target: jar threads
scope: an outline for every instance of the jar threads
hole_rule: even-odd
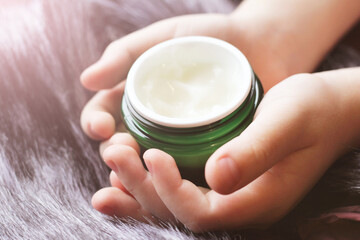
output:
[[[210,37],[193,36],[168,40],[149,49],[138,58],[130,69],[122,103],[122,120],[127,129],[139,144],[143,153],[147,149],[154,148],[162,150],[172,156],[180,167],[191,168],[202,168],[212,153],[224,144],[240,134],[252,121],[257,107],[263,96],[263,88],[245,56],[235,47],[224,41]],[[179,109],[178,106],[185,106]],[[162,108],[154,108],[158,106]]]
[[[162,126],[146,119],[133,108],[126,93],[124,95],[122,105],[122,114],[123,122],[127,129],[139,144],[143,153],[146,149],[155,148],[165,151],[173,157],[179,166],[190,167],[203,167],[210,156],[214,151],[224,144],[240,134],[252,122],[255,111],[263,96],[263,88],[257,76],[253,73],[251,90],[243,103],[236,110],[226,117],[214,123],[204,126],[188,128],[177,128]]]

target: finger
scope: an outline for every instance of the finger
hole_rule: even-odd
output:
[[[139,156],[140,154],[140,148],[136,141],[135,140],[130,134],[126,133],[115,133],[111,138],[107,140],[102,142],[100,145],[100,153],[101,157],[103,157],[103,153],[107,147],[108,148],[110,145],[117,144],[127,146],[132,148],[136,151]],[[116,187],[120,189],[124,192],[133,197],[132,195],[125,187],[121,182],[114,171],[111,171],[109,178],[111,185],[111,186]]]
[[[311,134],[305,134],[306,123],[306,114],[295,108],[281,101],[271,103],[271,105],[261,107],[262,111],[258,113],[256,118],[242,134],[227,143],[218,149],[209,159],[206,165],[205,173],[206,179],[210,187],[221,194],[228,194],[244,186],[272,167],[277,162],[283,159],[289,154],[304,148],[310,144],[311,140],[304,136],[311,136]]]
[[[125,191],[127,192],[126,188],[123,185],[119,179],[114,171],[111,171],[109,177],[110,182],[112,187],[115,187],[120,189],[125,192]]]
[[[116,129],[116,126],[120,118],[121,104],[125,83],[126,82],[122,82],[112,89],[108,90],[103,90],[99,92],[87,103],[82,112],[81,117],[81,125],[83,130],[87,135],[93,139],[98,140],[103,140],[108,138],[114,134]]]
[[[324,147],[321,149],[314,147],[309,147],[292,154],[278,163],[251,183],[229,195],[223,195],[219,194],[214,191],[209,192],[208,197],[212,207],[214,220],[217,219],[216,224],[210,223],[203,228],[207,230],[224,229],[253,228],[263,228],[268,226],[279,220],[287,214],[305,195],[319,179],[331,163],[330,159],[335,157]]]
[[[138,57],[138,56],[151,47],[161,42],[169,39],[172,37],[175,30],[175,21],[162,21],[130,34],[112,43],[107,47],[100,60],[85,70],[80,77],[82,84],[87,88],[91,90],[98,90],[113,87],[122,80],[126,78],[126,75],[131,65]]]
[[[99,150],[101,157],[103,157],[103,153],[107,147],[108,148],[111,145],[117,144],[118,145],[124,145],[132,148],[136,151],[139,156],[140,154],[140,147],[136,141],[130,134],[122,132],[121,132],[114,134],[111,138],[105,141],[101,142],[99,149]]]
[[[142,208],[140,204],[133,198],[125,193],[121,190],[117,188],[111,187],[107,187],[109,188],[104,188],[95,193],[92,199],[92,204],[95,209],[105,214],[113,216],[121,217],[125,217],[129,216],[141,221],[145,221],[144,217],[148,217],[151,215]]]
[[[107,164],[116,174],[123,185],[135,198],[141,205],[145,209],[154,215],[164,220],[173,220],[173,215],[168,210],[157,194],[153,185],[151,177],[144,168],[137,152],[132,148],[122,145],[112,145],[106,149],[104,153],[104,159]]]
[[[186,180],[182,180],[179,171],[173,158],[169,155],[159,150],[152,149],[145,152],[144,157],[145,162],[151,174],[156,191],[161,199],[178,220],[192,230],[197,231],[201,230],[203,224],[206,225],[209,217],[209,208],[210,204],[206,196],[203,192],[203,189],[200,189],[190,182]]]
[[[111,171],[109,177],[110,183],[112,187],[115,187],[121,190],[125,193],[134,198],[133,196],[125,187],[121,182],[114,171]]]
[[[221,39],[231,41],[230,37],[234,34],[229,31],[229,19],[226,15],[216,14],[203,16],[204,15],[191,15],[172,18],[161,21],[126,36],[110,44],[99,61],[84,71],[80,78],[83,85],[89,89],[96,90],[108,88],[112,87],[125,78],[133,62],[145,51],[155,45],[166,40],[178,37],[199,35],[215,37]],[[207,26],[217,26],[210,28]]]

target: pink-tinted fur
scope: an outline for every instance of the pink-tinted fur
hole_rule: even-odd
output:
[[[148,0],[53,0],[0,0],[0,239],[209,239],[228,239],[237,237],[239,239],[276,239],[280,236],[297,236],[295,225],[291,225],[294,229],[285,232],[283,224],[268,231],[241,231],[229,233],[223,232],[195,235],[184,228],[176,227],[164,222],[163,226],[142,223],[129,219],[118,219],[105,216],[95,211],[91,206],[90,201],[92,194],[100,188],[109,185],[108,176],[109,170],[99,157],[96,143],[89,140],[81,131],[79,121],[81,109],[92,94],[81,86],[78,79],[82,70],[95,61],[110,42],[128,33],[158,20],[177,15],[204,12],[230,12],[236,4],[234,1],[209,0],[205,1],[197,0]],[[349,203],[360,196],[360,168],[358,159],[355,154],[349,161],[330,172],[319,185],[319,191],[332,197],[330,189],[349,196]],[[322,68],[333,68],[360,64],[360,55],[351,48],[341,45],[323,63]],[[321,205],[322,197],[315,194],[315,198],[304,199],[308,203],[304,208],[311,212]],[[340,176],[349,180],[345,182],[337,181]],[[300,219],[299,214],[290,219]],[[289,220],[291,224],[297,221]]]

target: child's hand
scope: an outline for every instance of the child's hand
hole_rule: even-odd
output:
[[[280,219],[292,209],[311,188],[338,156],[359,139],[360,133],[360,96],[357,91],[360,87],[360,68],[315,74],[315,75],[306,74],[296,75],[281,83],[268,92],[258,109],[255,120],[242,134],[219,149],[211,156],[206,166],[206,178],[212,190],[200,188],[188,181],[182,180],[174,160],[166,153],[153,149],[147,151],[143,156],[150,173],[143,168],[139,155],[139,148],[133,138],[124,133],[115,135],[103,145],[102,155],[105,161],[113,170],[110,176],[113,187],[102,189],[93,196],[93,206],[100,211],[110,215],[131,216],[140,220],[153,215],[165,220],[177,219],[194,231],[232,228],[239,227],[259,227],[268,225]]]
[[[283,60],[280,56],[280,51],[277,47],[275,51],[267,45],[263,45],[263,36],[257,40],[257,36],[252,38],[249,36],[255,36],[250,32],[259,31],[259,28],[255,28],[251,25],[250,29],[241,26],[241,23],[231,15],[209,14],[200,14],[198,15],[190,15],[168,19],[158,22],[138,31],[128,35],[112,43],[108,46],[100,60],[85,70],[81,76],[81,81],[84,86],[91,90],[101,90],[87,105],[84,109],[81,118],[81,125],[86,134],[92,138],[98,140],[103,140],[112,136],[115,132],[119,115],[123,86],[120,82],[124,80],[133,62],[145,51],[151,47],[159,43],[169,39],[183,36],[200,35],[213,37],[224,40],[234,45],[243,51],[260,78],[266,90],[268,89],[278,81],[283,79],[289,75],[285,70],[285,65]]]
[[[100,60],[85,70],[81,76],[81,81],[84,86],[91,90],[111,89],[101,91],[91,100],[84,109],[81,118],[81,124],[83,129],[88,136],[97,140],[103,140],[112,136],[115,132],[116,125],[119,118],[119,111],[121,102],[123,86],[120,82],[124,80],[133,62],[145,51],[151,47],[163,41],[177,37],[191,35],[203,35],[216,37],[220,39],[229,40],[232,29],[229,16],[225,15],[219,15],[204,14],[200,15],[192,15],[168,19],[158,22],[138,31],[128,35],[112,43],[108,46]]]
[[[201,35],[214,37],[227,41],[241,50],[248,59],[261,81],[266,91],[278,82],[295,73],[312,71],[326,54],[340,38],[359,18],[360,1],[356,0],[346,1],[320,1],[315,3],[311,0],[295,0],[291,1],[283,0],[272,1],[264,0],[255,0],[251,1],[243,1],[235,11],[229,15],[213,14],[206,14],[190,15],[163,20],[124,37],[110,44],[99,61],[84,71],[80,79],[84,86],[92,90],[99,90],[112,88],[124,80],[130,67],[137,57],[145,51],[156,44],[172,38],[193,35]],[[112,91],[101,93],[92,100],[84,110],[81,119],[81,123],[85,133],[94,139],[101,140],[109,138],[114,134],[121,96],[115,93],[123,87],[118,87]],[[321,37],[318,36],[321,31]]]

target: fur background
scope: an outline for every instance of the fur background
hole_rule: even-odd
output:
[[[0,0],[0,239],[7,239],[264,239],[298,239],[297,223],[335,207],[360,203],[360,157],[354,152],[338,161],[303,202],[283,221],[266,231],[248,231],[207,233],[195,235],[187,230],[166,224],[162,226],[140,223],[130,219],[117,219],[105,216],[95,211],[90,204],[91,195],[102,187],[109,185],[108,176],[109,170],[99,157],[98,144],[89,140],[81,131],[79,121],[81,109],[92,94],[81,87],[78,78],[83,69],[95,61],[110,42],[128,33],[158,20],[177,15],[204,12],[230,12],[238,3],[228,0],[165,0],[161,1],[121,0],[16,0],[12,1]],[[360,65],[360,54],[348,45],[339,45],[324,62],[319,69],[327,69]]]

